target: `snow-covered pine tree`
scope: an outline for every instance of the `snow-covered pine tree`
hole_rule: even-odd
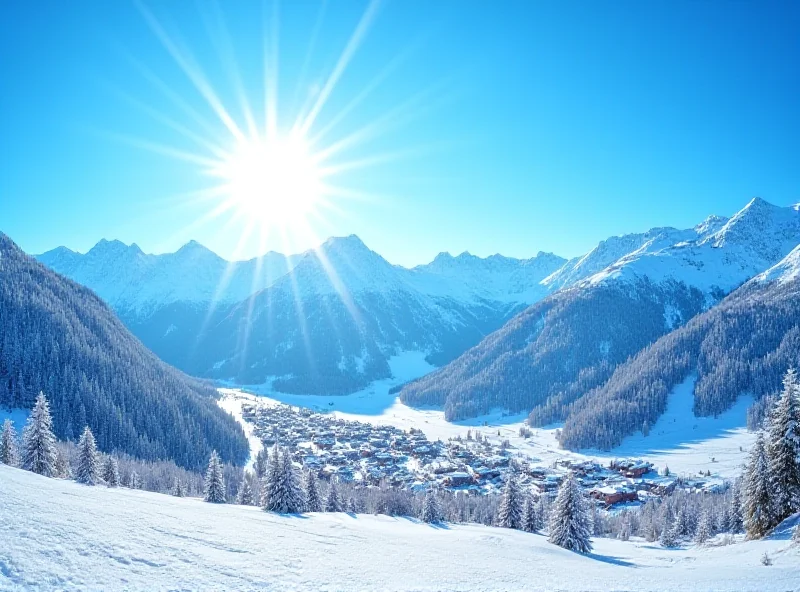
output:
[[[796,371],[791,368],[786,374],[783,381],[783,390],[776,403],[770,416],[767,450],[768,464],[767,469],[770,481],[775,524],[779,522],[790,515],[800,507],[800,400],[800,388]]]
[[[305,493],[301,485],[300,479],[291,458],[288,446],[283,452],[282,460],[284,476],[288,495],[288,501],[286,513],[291,513],[295,514],[305,511],[306,505]]]
[[[509,473],[501,498],[496,521],[497,526],[515,529],[522,529],[523,508],[524,498],[513,473]]]
[[[591,552],[592,547],[590,539],[591,526],[589,508],[586,500],[574,473],[570,472],[566,476],[560,486],[550,517],[548,540],[552,543],[567,549],[583,553]]]
[[[34,407],[23,431],[21,460],[23,468],[38,474],[50,477],[55,474],[56,448],[55,444],[56,440],[52,430],[52,421],[48,403],[43,392],[40,392],[36,399]]]
[[[237,497],[237,503],[240,505],[254,505],[254,500],[252,488],[250,482],[249,478],[243,478]]]
[[[0,435],[0,464],[3,464],[16,467],[19,463],[19,454],[16,431],[14,427],[13,423],[10,419],[6,419],[3,424],[2,432]]]
[[[529,494],[526,496],[521,529],[527,532],[537,532],[540,528],[537,514],[536,503],[532,495]]]
[[[174,484],[172,491],[172,495],[176,497],[185,497],[186,493],[182,480],[180,478],[176,478]]]
[[[253,467],[254,472],[258,480],[262,480],[266,477],[268,468],[268,458],[269,452],[267,448],[262,448],[256,455]]]
[[[686,509],[683,507],[680,507],[674,517],[674,525],[670,524],[671,528],[673,528],[675,535],[679,537],[689,535],[690,533],[690,527]],[[672,522],[670,517],[665,518],[665,525]]]
[[[665,523],[662,530],[660,540],[661,545],[666,548],[673,548],[678,546],[680,527],[675,520],[673,523]]]
[[[206,502],[215,503],[225,503],[226,499],[222,463],[215,449],[213,450],[210,457],[208,467],[205,475],[204,488],[204,498]]]
[[[100,465],[95,440],[90,428],[86,426],[78,442],[77,461],[77,465],[75,471],[75,480],[79,483],[87,485],[96,485],[100,480]]]
[[[755,539],[763,537],[774,525],[773,508],[769,479],[766,454],[763,433],[760,432],[750,455],[749,463],[746,470],[744,482],[744,492],[743,519],[748,538]]]
[[[429,488],[425,496],[422,510],[421,519],[427,523],[437,523],[441,521],[442,514],[436,492],[433,488]]]
[[[262,488],[263,492],[263,497],[262,504],[265,511],[283,512],[284,485],[283,470],[279,448],[277,442],[273,448],[270,460],[267,464],[267,471]]]
[[[742,488],[743,486],[741,477],[734,482],[728,514],[728,530],[732,533],[738,533],[742,532],[743,528],[742,497]]]
[[[323,507],[318,488],[316,474],[311,469],[305,473],[304,484],[306,499],[307,511],[312,512],[321,512]]]
[[[120,483],[118,462],[113,456],[107,456],[103,462],[102,471],[102,479],[108,487],[118,487]]]
[[[346,509],[347,513],[352,514],[356,514],[358,513],[357,509],[357,505],[355,495],[349,497],[346,505]]]
[[[66,454],[62,448],[56,445],[55,452],[55,457],[54,470],[52,476],[56,478],[65,479],[70,479],[72,476],[72,470]]]
[[[540,495],[536,503],[536,513],[539,530],[543,529],[549,522],[549,511],[550,509],[545,496],[544,495]]]
[[[631,533],[631,528],[630,515],[625,512],[622,522],[618,535],[618,539],[624,541],[629,541]]]
[[[708,510],[705,510],[700,517],[695,534],[694,542],[701,546],[706,543],[712,534],[711,516]]]
[[[341,502],[338,493],[337,483],[335,478],[331,478],[324,510],[327,512],[342,512],[343,510]]]
[[[793,532],[792,541],[795,543],[800,544],[800,522],[798,522],[795,526],[793,530]]]
[[[141,489],[143,484],[140,476],[136,471],[132,471],[130,475],[129,481],[129,485],[130,489]]]
[[[264,496],[264,510],[280,513],[299,513],[303,511],[305,506],[304,494],[298,483],[296,473],[287,448],[282,453],[276,443],[268,467]]]

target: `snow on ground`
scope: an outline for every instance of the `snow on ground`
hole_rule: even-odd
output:
[[[232,415],[242,426],[248,441],[250,450],[250,456],[245,466],[245,469],[251,469],[258,453],[263,447],[261,439],[254,434],[254,428],[253,424],[245,421],[242,415],[242,403],[244,399],[233,396],[230,392],[226,392],[226,389],[220,389],[222,396],[218,401],[220,407]]]
[[[594,459],[605,462],[615,458],[636,457],[652,462],[661,469],[667,464],[673,473],[697,475],[699,471],[711,471],[714,476],[723,479],[733,479],[739,475],[755,436],[746,430],[746,411],[753,400],[745,395],[729,410],[716,418],[696,418],[692,412],[694,376],[677,386],[669,396],[667,410],[651,429],[647,438],[640,433],[627,437],[620,446],[610,451],[586,450],[576,453],[559,448],[555,435],[558,426],[531,429],[532,437],[525,439],[518,434],[528,414],[509,415],[500,409],[479,417],[457,422],[446,422],[443,411],[436,408],[414,408],[403,404],[395,394],[388,394],[391,388],[423,374],[431,369],[420,352],[407,352],[391,360],[394,378],[374,383],[362,391],[344,396],[293,395],[275,392],[268,387],[247,387],[248,391],[258,394],[264,402],[278,402],[330,412],[341,418],[379,424],[392,425],[402,429],[419,428],[431,439],[445,439],[466,434],[467,430],[478,431],[492,440],[508,440],[523,454],[542,464],[550,464],[559,459]],[[221,389],[233,399],[236,389]]]
[[[392,374],[391,378],[375,381],[365,388],[349,395],[301,395],[276,392],[271,387],[271,382],[261,385],[249,385],[242,387],[245,392],[262,395],[286,404],[326,411],[332,411],[361,416],[379,416],[386,415],[387,411],[397,400],[396,395],[390,395],[389,391],[394,387],[429,373],[436,368],[425,360],[426,353],[417,351],[408,351],[392,357],[388,361]]]
[[[511,591],[515,590],[648,591],[684,589],[695,591],[796,591],[800,585],[800,548],[788,541],[788,528],[774,539],[700,548],[664,549],[655,544],[595,538],[595,552],[585,557],[548,544],[543,536],[477,525],[427,525],[411,519],[337,513],[285,516],[266,513],[255,507],[207,504],[197,499],[180,498],[140,491],[82,486],[70,481],[48,479],[17,469],[0,466],[0,590],[10,592],[40,590],[156,591],[161,590],[344,590]],[[761,566],[761,556],[768,551],[774,565]]]

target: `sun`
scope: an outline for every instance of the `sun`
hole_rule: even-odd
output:
[[[230,153],[225,156],[211,172],[220,179],[221,188],[229,207],[238,215],[266,226],[285,227],[304,219],[319,205],[324,193],[320,171],[315,158],[302,138],[295,135],[271,138],[250,137],[241,139]]]

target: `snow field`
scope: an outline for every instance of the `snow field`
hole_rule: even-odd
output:
[[[429,526],[412,519],[337,513],[285,516],[266,513],[255,507],[208,504],[196,499],[174,497],[141,491],[83,486],[70,481],[48,479],[17,469],[0,466],[0,591],[61,590],[80,591],[157,590],[306,590],[513,591],[517,590],[646,591],[683,589],[697,591],[783,591],[800,589],[800,549],[784,536],[774,539],[700,548],[664,549],[655,544],[594,539],[595,552],[585,557],[548,544],[543,536],[476,525]],[[770,567],[760,565],[764,551],[774,560]]]

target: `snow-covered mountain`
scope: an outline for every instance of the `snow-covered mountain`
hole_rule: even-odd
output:
[[[716,292],[726,293],[776,263],[795,247],[800,239],[800,210],[798,206],[786,207],[775,206],[759,198],[755,198],[730,219],[714,218],[686,231],[663,230],[651,239],[644,242],[641,247],[626,254],[600,271],[587,277],[584,282],[594,283],[619,280],[635,281],[644,277],[653,282],[681,282],[709,293]]]
[[[268,286],[291,269],[297,257],[270,252],[259,259],[230,263],[193,240],[176,252],[160,255],[144,254],[136,244],[126,245],[119,241],[102,240],[85,254],[76,253],[62,246],[39,255],[38,259],[52,269],[90,288],[118,311],[141,317],[152,314],[164,306],[178,302],[202,304],[215,300],[224,303],[237,302]]]
[[[393,265],[366,246],[357,236],[329,239],[318,249],[307,253],[290,273],[278,279],[273,285],[227,311],[224,317],[203,333],[196,349],[194,372],[219,378],[233,377],[247,383],[259,383],[277,376],[274,387],[285,391],[311,393],[350,393],[374,380],[390,376],[388,357],[410,350],[427,352],[429,361],[437,365],[450,360],[499,327],[526,303],[509,297],[518,286],[506,281],[516,273],[540,280],[562,261],[553,256],[542,256],[542,262],[506,260],[496,272],[484,259],[470,258],[463,277],[472,278],[472,288],[457,280],[448,266],[408,269]],[[476,277],[492,278],[487,289],[481,290]]]
[[[572,410],[561,433],[562,444],[572,449],[591,447],[611,448],[619,444],[623,437],[641,429],[645,422],[652,426],[665,409],[669,394],[686,380],[691,383],[694,413],[698,416],[717,416],[729,409],[741,394],[745,393],[758,399],[779,392],[785,371],[800,364],[800,263],[798,246],[780,262],[729,295],[718,305],[692,319],[685,325],[669,333],[617,368],[606,383],[587,394]]]
[[[565,262],[561,258],[545,252],[525,261],[496,255],[485,259],[466,254],[455,257],[443,253],[431,264],[409,269],[389,263],[354,235],[326,240],[320,247],[292,257],[268,253],[259,269],[258,260],[229,263],[193,241],[171,255],[146,255],[135,245],[127,246],[117,241],[102,241],[84,256],[62,248],[40,255],[39,260],[93,289],[111,304],[136,335],[166,361],[197,375],[257,382],[281,375],[283,388],[340,391],[358,387],[388,374],[387,357],[407,348],[427,352],[431,363],[441,364],[455,357],[501,324],[522,307],[541,298],[548,290],[540,282]],[[313,351],[314,364],[307,363]]]
[[[751,280],[751,283],[765,283],[769,282],[788,283],[800,278],[800,245],[790,252],[785,258],[775,265]]]
[[[441,253],[429,264],[417,266],[413,270],[412,282],[419,290],[432,295],[445,296],[465,301],[476,300],[490,300],[532,304],[543,297],[552,289],[544,282],[547,277],[568,262],[564,259],[551,253],[540,252],[533,258],[522,260],[496,255],[485,258],[480,258],[465,252],[455,257],[447,253]]]
[[[439,381],[427,391],[424,379],[404,395],[411,401],[445,404],[453,387],[466,398],[450,408],[455,418],[485,410],[490,401],[522,411],[532,403],[518,393],[534,393],[553,409],[548,418],[560,415],[568,401],[608,378],[613,367],[652,341],[710,307],[736,287],[774,265],[800,242],[800,212],[797,207],[778,207],[756,198],[730,219],[712,216],[690,229],[661,228],[607,239],[585,255],[568,261],[546,252],[529,259],[440,254],[430,263],[410,269],[391,264],[353,235],[330,239],[317,248],[292,257],[269,252],[262,260],[229,263],[193,241],[171,255],[146,255],[135,245],[103,241],[84,255],[60,248],[41,255],[39,260],[99,293],[143,342],[166,361],[196,375],[259,382],[278,376],[275,387],[296,392],[349,392],[389,373],[387,358],[402,350],[426,351],[429,363],[446,364],[486,337],[480,364],[470,357],[456,362],[463,368],[453,375],[454,386],[443,386],[441,373],[430,379]],[[492,336],[512,316],[531,304],[535,307]],[[542,384],[526,382],[533,372],[541,374]],[[514,380],[500,377],[513,365]],[[528,351],[515,366],[515,351]],[[473,401],[473,393],[481,391],[484,402]],[[514,390],[513,404],[501,391]],[[559,404],[545,402],[560,392]]]
[[[718,303],[727,293],[781,261],[800,241],[800,208],[778,207],[756,198],[730,219],[712,217],[690,229],[657,228],[645,233],[607,239],[585,256],[571,260],[542,282],[554,292],[524,311],[453,362],[405,387],[400,395],[406,403],[443,405],[448,419],[470,417],[500,406],[516,412],[533,410],[531,421],[541,424],[566,418],[575,401],[610,378],[615,367],[666,333]],[[771,273],[790,273],[793,259],[788,259]]]

